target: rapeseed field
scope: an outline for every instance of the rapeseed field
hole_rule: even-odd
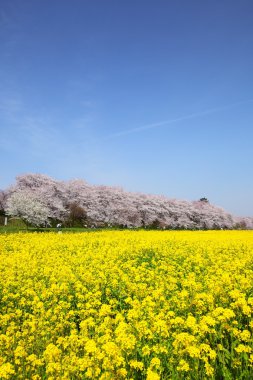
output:
[[[170,231],[104,231],[99,232],[72,234],[26,234],[0,235],[0,379],[43,380],[98,379],[102,380],[139,379],[155,380],[162,379],[253,379],[253,232],[241,231],[174,232]]]

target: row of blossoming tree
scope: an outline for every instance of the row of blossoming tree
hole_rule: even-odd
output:
[[[114,187],[91,185],[82,180],[58,181],[43,174],[28,174],[18,176],[14,185],[5,190],[0,192],[0,211],[6,215],[19,217],[28,224],[39,226],[52,225],[61,222],[66,226],[119,226],[153,228],[184,229],[229,229],[238,228],[249,229],[253,228],[253,218],[242,218],[236,217],[226,212],[221,208],[212,205],[204,198],[198,201],[185,201],[172,199],[162,196],[149,195],[140,193],[127,192],[120,188]]]

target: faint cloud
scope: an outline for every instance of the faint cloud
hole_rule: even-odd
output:
[[[19,112],[23,109],[23,103],[18,99],[14,97],[12,98],[6,98],[0,99],[0,111],[7,117],[13,117]]]
[[[124,136],[130,134],[144,131],[176,123],[181,121],[188,120],[215,113],[221,111],[235,107],[245,104],[253,102],[253,99],[249,99],[247,100],[241,101],[227,105],[222,106],[214,108],[208,109],[204,111],[199,112],[187,115],[172,119],[157,122],[150,124],[148,124],[138,127],[117,132],[108,136],[108,138],[111,138]]]
[[[92,123],[93,119],[91,116],[84,116],[84,117],[73,120],[73,122],[71,124],[72,128],[77,129],[87,129],[89,128],[91,123]]]
[[[80,102],[80,105],[86,108],[93,108],[94,106],[93,102],[89,100],[84,100]]]
[[[4,36],[4,39],[2,43],[1,50],[1,57],[8,58],[12,56],[15,52],[16,45],[22,41],[24,37],[23,32],[19,25],[16,15],[16,11],[15,7],[12,2],[6,2],[6,9],[0,9],[0,30],[1,36]]]
[[[80,91],[86,91],[91,89],[92,87],[90,80],[86,79],[88,80],[83,79],[85,80],[74,79],[70,79],[67,81],[67,85],[71,90]]]
[[[48,152],[54,146],[57,141],[57,137],[54,128],[52,128],[52,121],[35,113],[32,114],[21,100],[14,94],[8,97],[2,93],[0,96],[0,119],[1,123],[0,146],[2,150],[12,153],[20,152],[25,149],[35,156],[41,155],[45,152]]]
[[[10,23],[10,19],[7,14],[7,12],[3,9],[1,9],[0,12],[0,27],[5,27],[9,25]]]

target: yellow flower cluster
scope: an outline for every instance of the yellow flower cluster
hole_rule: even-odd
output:
[[[236,231],[179,232],[166,231],[104,231],[99,232],[72,234],[26,234],[0,235],[0,379],[21,380],[59,380],[98,379],[102,380],[139,379],[155,380],[210,379],[253,379],[253,231]]]

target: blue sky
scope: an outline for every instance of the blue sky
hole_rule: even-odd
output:
[[[1,156],[0,189],[13,183],[16,175],[29,172],[42,173],[59,179],[82,178],[93,184],[119,185],[127,190],[166,195],[172,198],[192,200],[205,196],[212,202],[235,214],[253,216],[253,22],[253,0],[225,0],[221,1],[185,0],[116,0],[0,0],[0,150]]]

